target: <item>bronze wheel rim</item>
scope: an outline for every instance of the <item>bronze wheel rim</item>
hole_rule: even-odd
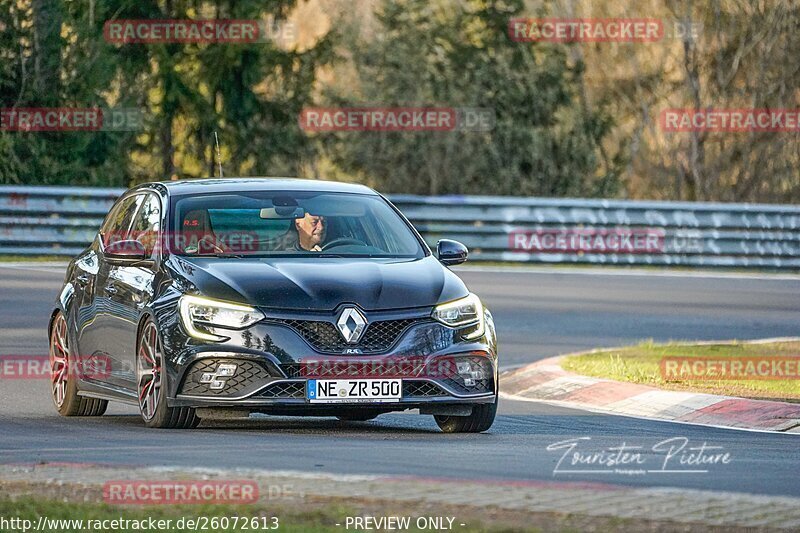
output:
[[[65,402],[69,375],[69,347],[67,339],[67,326],[63,315],[59,313],[52,327],[49,358],[51,371],[51,384],[53,400],[57,408],[61,408]]]
[[[149,422],[155,415],[161,392],[161,365],[162,357],[158,335],[155,325],[150,321],[145,327],[140,338],[137,360],[137,374],[139,405],[143,417]]]

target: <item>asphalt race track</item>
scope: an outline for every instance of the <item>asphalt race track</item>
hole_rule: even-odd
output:
[[[475,435],[443,435],[430,418],[408,414],[385,415],[370,423],[344,423],[329,419],[260,418],[243,421],[205,423],[194,431],[145,430],[133,408],[113,405],[106,416],[95,419],[64,419],[55,414],[46,380],[0,379],[0,463],[68,462],[158,466],[238,467],[344,473],[399,474],[430,477],[528,481],[538,480],[587,481],[644,486],[664,486],[800,496],[797,466],[800,462],[800,435],[755,433],[592,414],[535,403],[502,401],[500,413],[490,433]],[[466,268],[458,272],[492,309],[498,327],[502,365],[511,367],[552,355],[595,347],[629,344],[643,340],[757,338],[800,335],[800,276],[692,275],[559,269],[515,272]],[[682,436],[694,445],[718,446],[730,455],[731,463],[711,465],[705,473],[648,473],[640,476],[621,473],[553,474],[562,452],[546,450],[549,444],[587,436],[586,452],[621,445],[642,446],[646,457],[655,443]],[[61,267],[41,264],[0,264],[0,355],[47,354],[46,321],[64,273]]]

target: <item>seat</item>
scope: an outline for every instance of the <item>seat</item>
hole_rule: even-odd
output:
[[[179,248],[185,252],[196,249],[196,253],[204,254],[225,251],[226,248],[223,242],[218,239],[213,229],[208,211],[205,209],[196,209],[187,212],[183,217],[181,241]]]

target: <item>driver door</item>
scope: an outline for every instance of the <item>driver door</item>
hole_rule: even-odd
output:
[[[107,331],[104,336],[114,348],[113,356],[119,363],[122,372],[120,376],[126,388],[135,387],[136,381],[136,349],[139,320],[145,307],[153,300],[155,272],[159,264],[160,249],[156,245],[160,237],[162,208],[159,197],[152,193],[145,193],[132,223],[128,238],[143,243],[148,259],[140,264],[116,264],[107,261],[108,267],[104,288],[108,299],[114,310],[106,324]]]
[[[123,198],[112,210],[107,217],[98,235],[96,246],[96,260],[91,264],[91,268],[85,268],[81,275],[84,285],[79,316],[78,345],[82,356],[98,356],[106,358],[110,364],[110,374],[104,377],[103,381],[113,385],[127,385],[129,371],[117,355],[120,351],[119,340],[113,335],[113,325],[118,311],[106,288],[112,266],[107,261],[103,252],[106,245],[113,241],[123,240],[128,237],[133,220],[144,195],[138,194]]]

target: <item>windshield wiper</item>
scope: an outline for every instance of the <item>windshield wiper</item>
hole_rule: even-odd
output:
[[[189,254],[185,256],[190,257],[204,257],[225,258],[243,258],[247,256],[240,254],[216,253],[204,253],[202,254]]]

